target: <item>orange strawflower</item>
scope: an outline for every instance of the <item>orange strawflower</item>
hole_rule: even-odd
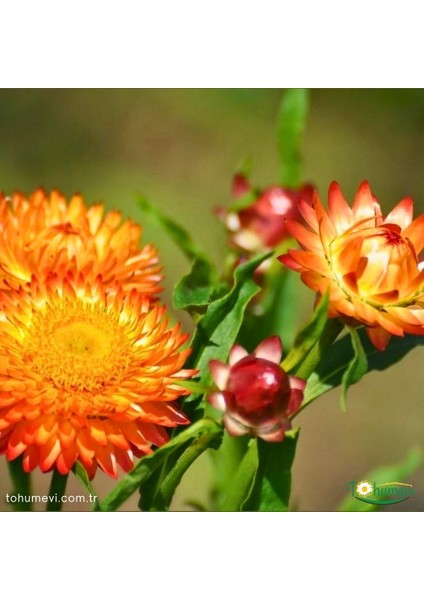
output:
[[[291,220],[286,226],[304,250],[291,250],[280,258],[285,265],[302,273],[303,282],[321,295],[329,289],[330,305],[330,317],[342,317],[354,323],[363,323],[371,341],[379,350],[384,350],[392,335],[402,336],[406,333],[424,336],[424,263],[420,262],[419,256],[424,246],[424,214],[413,221],[413,201],[406,197],[385,218],[376,199],[372,196],[368,183],[363,181],[358,191],[353,206],[349,207],[337,183],[332,183],[329,190],[328,212],[324,208],[316,193],[312,206],[303,201],[299,201],[299,209],[308,226]]]
[[[0,289],[18,288],[20,284],[29,282],[34,274],[41,280],[54,272],[64,277],[69,270],[82,273],[86,281],[93,283],[100,274],[105,285],[118,280],[124,290],[136,289],[146,294],[157,294],[160,290],[159,283],[161,278],[156,251],[152,245],[147,245],[140,249],[138,245],[142,228],[129,220],[123,222],[120,212],[112,211],[104,215],[104,208],[100,203],[88,208],[80,195],[74,195],[69,202],[57,191],[53,191],[48,195],[40,188],[27,198],[18,192],[9,198],[0,194]]]
[[[194,371],[181,369],[190,351],[180,349],[188,337],[180,332],[179,325],[169,328],[164,308],[136,290],[126,293],[119,287],[104,286],[100,276],[93,285],[70,274],[64,278],[55,275],[42,282],[34,278],[29,286],[0,293],[0,404],[0,453],[5,453],[9,461],[23,454],[23,469],[28,472],[39,466],[43,472],[55,468],[62,474],[68,473],[76,461],[80,461],[92,478],[98,466],[110,476],[117,477],[117,463],[126,472],[133,467],[133,458],[151,452],[151,445],[161,446],[167,439],[166,427],[174,427],[188,422],[174,401],[188,391],[176,383],[193,375]]]

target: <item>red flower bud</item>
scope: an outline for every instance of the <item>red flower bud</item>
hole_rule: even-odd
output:
[[[313,187],[308,184],[297,190],[289,189],[278,186],[271,186],[263,190],[255,201],[247,207],[237,212],[218,207],[216,213],[226,226],[230,233],[230,240],[233,245],[244,251],[253,252],[274,248],[291,235],[286,227],[286,219],[300,219],[300,214],[297,205],[300,198],[312,204]],[[233,181],[232,193],[234,198],[238,198],[251,189],[248,180],[240,175],[236,175]]]
[[[229,433],[236,436],[248,433],[268,441],[281,441],[284,437],[285,431],[291,428],[290,418],[299,407],[303,399],[304,381],[288,375],[281,367],[282,343],[277,335],[263,341],[251,355],[239,345],[234,345],[229,355],[229,366],[217,360],[210,361],[210,367],[213,378],[220,391],[215,392],[208,398],[211,405],[224,413],[224,424]]]

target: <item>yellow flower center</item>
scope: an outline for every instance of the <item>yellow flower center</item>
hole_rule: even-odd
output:
[[[105,386],[119,383],[123,376],[131,360],[131,341],[125,328],[119,322],[119,316],[103,307],[78,301],[57,306],[48,307],[34,315],[24,341],[25,359],[39,375],[53,383],[58,387],[71,391],[96,391]]]

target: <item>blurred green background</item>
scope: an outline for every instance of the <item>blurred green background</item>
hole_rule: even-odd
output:
[[[139,221],[142,217],[134,201],[138,190],[185,226],[219,264],[226,254],[225,234],[212,212],[214,205],[228,203],[231,178],[239,161],[249,155],[255,160],[252,178],[258,186],[277,182],[279,172],[276,139],[276,117],[283,90],[242,89],[74,90],[0,90],[0,188],[9,193],[18,189],[26,193],[41,185],[48,189],[56,187],[67,194],[80,191],[88,203],[102,201]],[[371,374],[349,391],[347,414],[340,413],[336,391],[318,400],[296,420],[302,429],[293,474],[293,504],[299,510],[334,510],[345,494],[345,483],[362,478],[369,469],[401,460],[412,447],[423,445],[424,402],[421,385],[424,350],[420,347],[388,372]],[[368,179],[377,198],[387,210],[405,195],[414,197],[417,212],[424,210],[424,90],[321,90],[311,91],[311,107],[304,143],[304,178],[316,184],[324,198],[329,182],[338,180],[350,200],[361,180]],[[166,276],[164,299],[169,303],[173,285],[189,266],[165,235],[150,224],[144,223],[144,240],[158,244]],[[211,465],[207,455],[196,463],[184,479],[173,505],[174,510],[189,510],[187,500],[207,500]],[[416,497],[386,510],[424,510],[424,468],[407,481],[416,485]],[[11,489],[4,458],[0,458],[0,496]],[[101,473],[94,482],[101,496],[115,484]],[[37,475],[35,493],[47,491],[50,476]],[[80,485],[71,476],[68,493],[81,493]],[[81,504],[65,507],[74,510],[87,510],[88,505]],[[188,331],[192,325],[185,315],[179,315]],[[130,510],[136,509],[136,499],[123,507]],[[300,319],[305,322],[311,311],[310,305]],[[11,509],[0,497],[0,510]]]

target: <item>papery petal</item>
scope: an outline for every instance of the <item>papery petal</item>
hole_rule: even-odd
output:
[[[256,357],[264,359],[274,363],[279,364],[281,360],[283,349],[281,340],[279,336],[271,336],[265,340],[260,343],[255,349],[254,354]]]
[[[226,386],[228,379],[230,371],[228,365],[218,360],[210,360],[209,366],[213,379],[215,383],[219,389],[224,390]]]
[[[241,346],[237,344],[234,344],[231,349],[229,355],[229,365],[232,366],[248,355],[248,352]]]

